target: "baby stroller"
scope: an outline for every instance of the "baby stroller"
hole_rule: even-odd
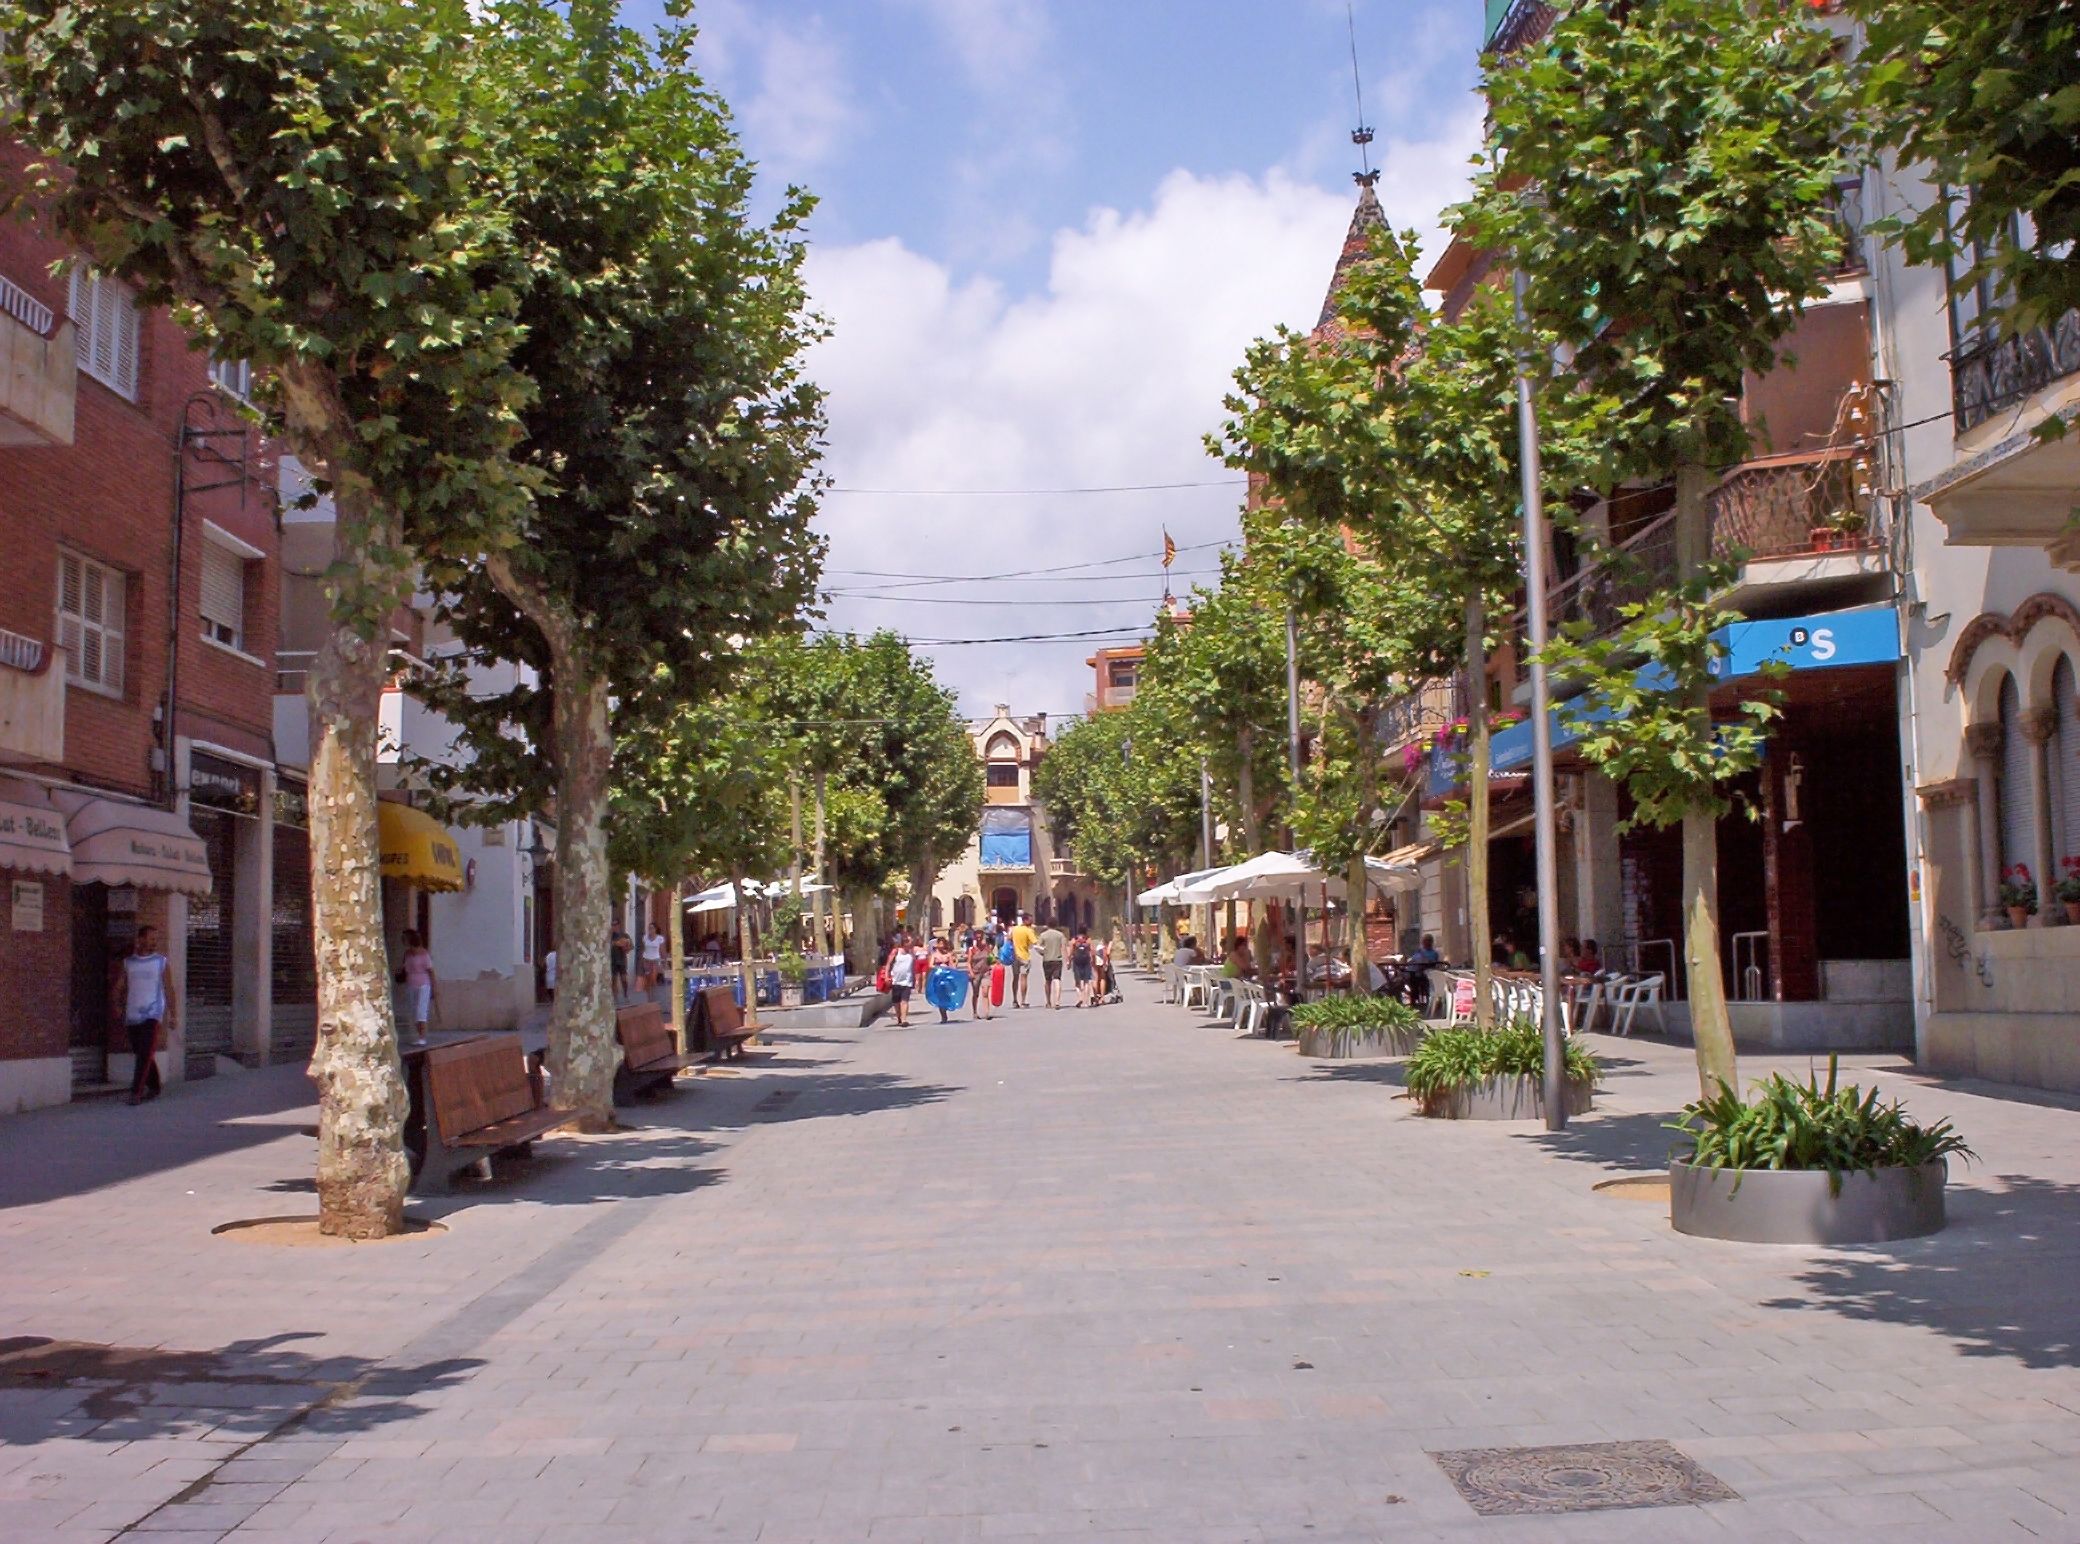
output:
[[[1107,949],[1101,952],[1095,964],[1095,969],[1093,1005],[1121,1004],[1124,999],[1119,987],[1118,979],[1113,963],[1111,950]]]

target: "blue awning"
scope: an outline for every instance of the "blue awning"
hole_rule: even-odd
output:
[[[1717,672],[1725,683],[1755,675],[1765,663],[1775,660],[1797,671],[1890,663],[1899,659],[1898,624],[1892,606],[1874,605],[1842,611],[1730,624],[1716,634],[1727,650]],[[1528,720],[1491,736],[1491,770],[1496,773],[1516,772],[1532,765],[1534,732]],[[1441,795],[1463,779],[1463,769],[1454,756],[1432,753],[1431,793]],[[1553,715],[1553,743],[1556,749],[1573,742],[1578,736],[1557,710]]]

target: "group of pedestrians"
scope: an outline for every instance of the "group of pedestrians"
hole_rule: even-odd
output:
[[[1006,1000],[1016,1009],[1031,1008],[1033,975],[1040,975],[1042,1003],[1051,1010],[1062,1007],[1064,973],[1075,988],[1077,1009],[1119,1000],[1109,946],[1079,926],[1071,936],[1053,922],[1037,930],[1023,912],[1011,923],[964,924],[925,937],[900,929],[882,956],[878,981],[889,994],[896,1027],[909,1027],[912,996],[919,988],[945,1024],[965,1006],[972,1019],[989,1020]]]

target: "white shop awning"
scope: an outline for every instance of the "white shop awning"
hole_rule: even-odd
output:
[[[72,872],[71,851],[63,816],[51,802],[47,792],[33,785],[11,780],[0,780],[0,869],[62,877]]]
[[[213,886],[206,847],[181,816],[155,806],[137,805],[69,790],[53,790],[53,802],[66,813],[66,829],[71,851],[72,877],[74,884],[98,883],[200,895],[210,894]]]

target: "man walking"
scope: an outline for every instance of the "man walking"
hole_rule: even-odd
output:
[[[1067,950],[1067,939],[1058,924],[1051,921],[1039,935],[1034,946],[1039,953],[1043,977],[1043,995],[1049,1009],[1058,1009],[1060,1005],[1060,987],[1063,964]]]
[[[157,951],[157,931],[152,925],[138,927],[131,953],[123,958],[116,982],[117,1009],[126,1030],[135,1065],[128,1104],[137,1105],[160,1096],[163,1084],[155,1056],[162,1041],[162,1027],[170,1029],[174,1022],[174,993],[168,957]]]
[[[1013,1000],[1016,1007],[1029,1007],[1029,984],[1032,967],[1032,954],[1038,936],[1030,924],[1026,914],[1022,912],[1009,933],[1015,954],[1013,965]]]

